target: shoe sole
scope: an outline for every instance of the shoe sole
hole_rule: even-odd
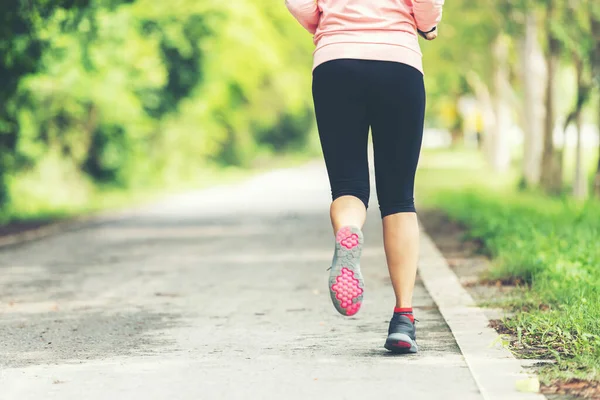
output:
[[[336,246],[329,279],[329,287],[331,299],[334,306],[339,313],[345,316],[351,316],[356,314],[359,310],[362,304],[364,291],[364,283],[360,268],[360,257],[362,253],[363,239],[363,235],[360,229],[356,227],[344,227],[337,232],[336,239]]]
[[[391,352],[401,354],[414,353],[418,353],[418,347],[415,341],[412,340],[409,336],[405,334],[398,334],[393,334],[393,337],[386,340],[384,347]]]

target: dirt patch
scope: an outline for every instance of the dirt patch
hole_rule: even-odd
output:
[[[434,241],[465,288],[479,304],[493,304],[512,295],[518,295],[521,286],[526,286],[522,281],[513,279],[499,280],[490,279],[488,274],[491,266],[488,254],[482,242],[475,239],[468,238],[466,227],[448,218],[447,214],[439,210],[425,210],[420,212],[420,220],[425,230]],[[517,357],[527,359],[548,360],[552,358],[547,349],[526,345],[518,338],[518,334],[504,325],[502,318],[510,315],[500,309],[491,309],[483,308],[490,321],[490,326],[509,341],[511,349]],[[550,400],[589,399],[600,400],[600,383],[578,380],[558,381],[548,385],[542,385],[541,390]],[[547,309],[547,305],[541,304],[539,309]]]
[[[575,379],[565,382],[560,382],[547,386],[542,386],[543,393],[550,395],[571,395],[567,398],[579,398],[596,400],[600,400],[600,383],[596,382],[592,382]],[[549,396],[549,398],[556,399],[566,398],[565,397]]]
[[[446,213],[439,210],[426,210],[419,213],[420,220],[428,234],[433,238],[437,246],[444,254],[450,264],[454,261],[477,254],[485,252],[483,243],[478,240],[466,240],[467,230],[463,225],[449,219]]]
[[[476,301],[483,303],[491,302],[508,295],[516,288],[515,282],[494,280],[489,278],[490,262],[489,257],[483,244],[480,240],[468,238],[466,227],[454,221],[450,220],[446,214],[438,210],[425,210],[420,213],[420,220],[425,230],[433,240],[446,259],[449,265],[457,275],[462,284]]]
[[[3,237],[23,233],[43,227],[55,222],[54,220],[33,220],[29,221],[13,222],[3,225],[0,225],[0,237]]]
[[[489,326],[493,328],[506,339],[510,340],[510,347],[514,354],[520,358],[528,359],[549,360],[553,358],[548,351],[546,347],[537,347],[528,345],[519,340],[517,332],[505,326],[502,320],[490,320]],[[522,334],[526,336],[526,333]]]
[[[541,392],[546,395],[549,399],[554,400],[587,399],[600,400],[600,383],[576,379],[572,379],[567,381],[555,381],[549,384],[541,384]],[[518,357],[522,358],[544,360],[552,360],[552,356],[545,347],[538,347],[527,345],[518,339],[517,333],[504,325],[503,321],[499,320],[491,320],[489,326],[493,328],[499,333],[509,340],[511,349]],[[560,347],[554,350],[561,352]],[[542,366],[543,362],[537,365]]]

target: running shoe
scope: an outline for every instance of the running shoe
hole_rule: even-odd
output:
[[[363,240],[363,234],[359,228],[351,226],[340,228],[336,235],[335,252],[330,270],[329,287],[332,302],[337,311],[341,314],[347,316],[355,315],[359,310],[362,304],[364,291],[364,283],[360,268],[360,257],[362,252]]]
[[[419,350],[416,341],[416,330],[414,322],[408,317],[399,312],[395,312],[390,322],[387,339],[384,347],[394,353],[415,353]]]

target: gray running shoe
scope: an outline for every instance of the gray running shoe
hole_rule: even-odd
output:
[[[400,313],[394,313],[393,317],[390,322],[387,339],[384,347],[394,353],[415,353],[419,350],[416,341],[416,329],[414,323],[407,316]]]
[[[360,257],[362,252],[363,240],[363,235],[360,229],[356,227],[348,226],[342,228],[337,232],[336,237],[335,252],[330,270],[329,287],[332,302],[337,311],[343,315],[348,316],[355,315],[359,310],[363,301],[364,283],[360,268]]]

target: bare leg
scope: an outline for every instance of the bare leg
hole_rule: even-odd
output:
[[[331,204],[330,213],[331,220],[334,232],[335,235],[343,226],[352,226],[362,228],[366,219],[366,209],[364,203],[359,199],[356,196],[342,196],[338,198]]]
[[[416,277],[419,248],[419,227],[416,213],[408,212],[406,213],[399,213],[386,216],[383,221],[384,244],[389,272],[396,298],[396,307],[403,308],[411,308],[414,288]]]

